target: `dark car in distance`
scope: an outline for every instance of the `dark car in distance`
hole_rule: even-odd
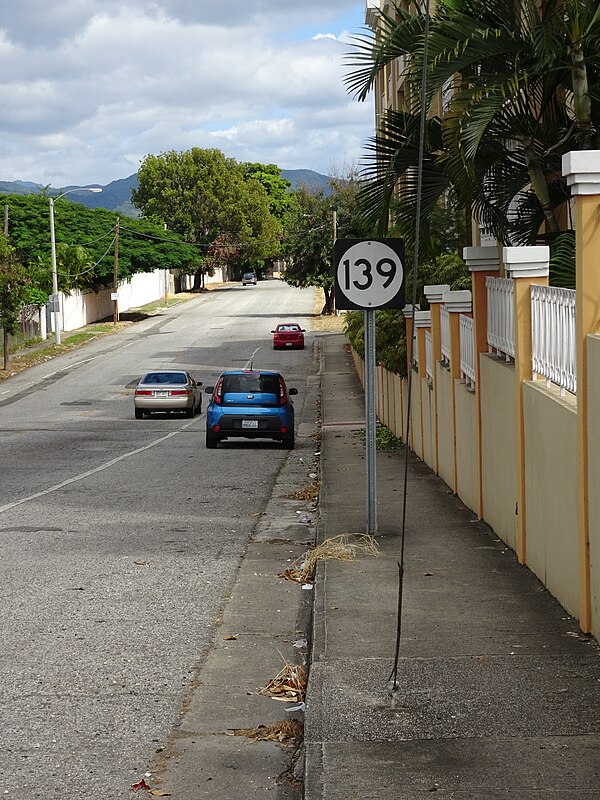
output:
[[[242,281],[242,286],[251,285],[257,285],[257,277],[255,273],[251,272],[248,272],[243,274]]]
[[[265,370],[227,370],[220,374],[215,386],[206,386],[205,392],[213,394],[207,408],[206,447],[212,449],[225,439],[239,438],[254,439],[270,439],[280,442],[286,449],[293,449],[295,444],[294,417],[294,407],[290,396],[299,394],[296,388],[288,388],[282,375],[278,372]]]

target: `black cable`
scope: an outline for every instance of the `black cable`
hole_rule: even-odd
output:
[[[423,61],[420,98],[421,103],[417,182],[416,217],[416,225],[413,270],[412,303],[412,332],[409,353],[409,362],[407,413],[405,447],[404,476],[400,553],[400,558],[398,562],[399,580],[396,639],[394,664],[388,680],[388,688],[393,701],[398,689],[398,667],[402,630],[405,548],[408,468],[409,462],[409,446],[413,367],[415,332],[415,309],[417,297],[417,278],[419,255],[421,220],[421,201],[423,170],[425,128],[427,115],[426,100],[426,79],[428,55],[429,20],[429,0],[424,0]]]

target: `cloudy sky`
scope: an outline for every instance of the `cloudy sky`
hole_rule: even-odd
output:
[[[312,169],[325,174],[342,174],[347,167],[356,164],[373,129],[373,102],[358,103],[347,94],[341,80],[350,37],[364,33],[364,0],[128,0],[5,0],[0,26],[0,180],[29,180],[55,186],[108,182],[134,173],[145,155],[194,147],[217,148],[238,160],[274,163],[285,169]]]

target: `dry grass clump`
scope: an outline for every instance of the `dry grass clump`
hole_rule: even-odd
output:
[[[318,497],[320,488],[320,483],[317,481],[313,481],[297,491],[285,496],[286,499],[301,500],[311,502],[315,502]]]
[[[313,580],[316,563],[320,560],[334,559],[348,562],[357,560],[360,555],[376,557],[379,555],[379,549],[376,541],[372,536],[364,534],[342,534],[335,537],[328,538],[315,548],[309,551],[302,556],[283,573],[283,577],[301,583]]]
[[[300,744],[303,739],[303,725],[302,721],[295,719],[276,722],[270,725],[260,725],[254,728],[236,729],[232,729],[232,734],[238,736],[245,736],[256,741],[273,741],[286,746],[294,746]]]
[[[299,702],[303,700],[306,689],[308,676],[303,666],[294,664],[286,663],[275,678],[272,679],[264,688],[259,691],[260,695],[271,697],[273,699],[286,702]]]

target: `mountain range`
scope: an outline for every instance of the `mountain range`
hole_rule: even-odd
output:
[[[131,204],[131,190],[138,187],[137,172],[125,178],[116,180],[104,185],[97,183],[87,185],[102,188],[102,193],[72,193],[66,199],[86,206],[90,208],[104,208],[115,211],[126,216],[139,216],[139,211]],[[311,170],[281,170],[281,177],[290,182],[292,189],[297,189],[303,186],[315,190],[323,190],[326,195],[330,190],[328,176],[319,173]],[[21,180],[15,181],[0,181],[0,194],[24,194],[37,193],[45,188],[42,184]],[[60,192],[82,187],[69,185],[58,189],[50,188],[50,193],[57,196]]]

